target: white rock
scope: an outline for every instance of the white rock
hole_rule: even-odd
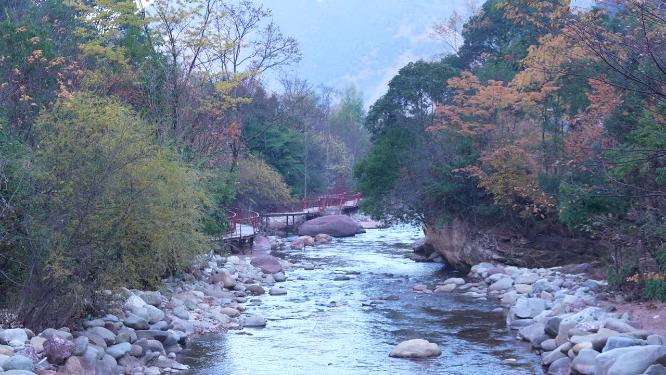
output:
[[[438,345],[423,339],[412,339],[400,343],[390,352],[389,356],[393,357],[408,358],[420,358],[433,357],[441,355],[441,350]]]
[[[496,281],[488,287],[488,291],[501,291],[506,290],[511,288],[513,284],[513,280],[510,278],[506,277],[500,279]]]
[[[446,285],[447,284],[461,285],[465,284],[465,280],[461,278],[448,278],[450,279],[446,279],[442,284]]]
[[[534,318],[546,309],[546,302],[539,298],[530,298],[520,297],[517,301],[515,305],[512,310],[515,315],[520,318]]]
[[[596,367],[597,367],[595,375],[633,375],[643,373],[649,366],[653,364],[661,357],[666,355],[666,346],[650,345],[644,346],[637,346],[614,349],[598,355],[595,360]]]

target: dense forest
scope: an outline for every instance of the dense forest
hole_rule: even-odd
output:
[[[518,233],[560,233],[563,237],[592,239],[603,250],[610,284],[642,289],[647,297],[666,300],[666,12],[663,1],[599,1],[592,9],[572,10],[568,0],[487,0],[464,25],[456,15],[434,29],[444,41],[458,49],[438,61],[409,63],[390,81],[388,92],[370,107],[366,122],[373,143],[369,154],[355,167],[365,209],[379,217],[422,223],[431,227],[444,227],[460,220],[479,228],[501,228]]]
[[[144,8],[133,0],[4,0],[0,14],[0,286],[3,306],[15,307],[24,324],[31,326],[59,326],[92,310],[104,297],[102,290],[121,287],[156,288],[163,277],[188,268],[194,256],[210,250],[210,241],[225,233],[228,210],[233,207],[259,209],[277,202],[351,188],[352,166],[366,151],[370,139],[361,124],[365,115],[360,93],[352,87],[343,92],[313,85],[296,77],[283,77],[278,95],[261,83],[266,73],[281,78],[280,70],[302,58],[297,41],[281,32],[269,10],[251,1],[225,2],[214,0],[156,0]]]

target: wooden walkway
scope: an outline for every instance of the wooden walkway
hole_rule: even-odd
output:
[[[286,203],[265,213],[259,213],[254,211],[237,209],[230,212],[228,218],[230,226],[222,241],[228,249],[238,251],[248,246],[252,246],[254,238],[263,228],[267,228],[271,219],[284,219],[287,225],[295,225],[297,218],[311,219],[318,216],[334,214],[341,214],[358,208],[361,197],[359,193],[344,193],[324,196],[313,199]]]

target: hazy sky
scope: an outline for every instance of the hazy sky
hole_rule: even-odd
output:
[[[398,69],[409,62],[446,52],[445,44],[431,37],[430,30],[434,24],[447,18],[454,9],[464,13],[464,0],[276,0],[260,0],[273,12],[274,18],[285,34],[293,36],[298,40],[303,54],[303,61],[291,69],[293,74],[306,79],[315,85],[324,84],[341,90],[352,83],[364,93],[367,106],[385,92],[388,81],[397,73]]]
[[[431,37],[430,30],[434,24],[446,20],[454,10],[464,15],[467,0],[257,0],[273,11],[274,18],[285,34],[293,36],[298,40],[303,54],[303,59],[299,65],[292,68],[293,74],[306,79],[316,86],[321,84],[339,89],[354,84],[363,92],[367,107],[386,92],[388,82],[400,68],[409,62],[427,58],[447,52],[445,43]],[[592,0],[578,0],[586,3]]]

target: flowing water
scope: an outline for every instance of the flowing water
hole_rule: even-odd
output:
[[[491,311],[498,306],[490,302],[478,302],[471,298],[452,293],[420,294],[412,292],[412,285],[423,283],[432,287],[439,281],[452,276],[443,271],[441,264],[413,262],[405,257],[410,244],[422,236],[418,228],[405,226],[373,230],[351,238],[337,239],[332,244],[297,250],[284,250],[278,255],[294,263],[311,262],[321,267],[315,270],[292,269],[288,272],[289,280],[281,285],[289,290],[287,296],[263,296],[261,305],[247,304],[247,311],[266,317],[269,321],[267,327],[203,336],[192,341],[184,359],[192,368],[192,374],[345,374],[494,374],[543,374],[537,358],[507,330],[502,313]],[[389,358],[388,354],[397,343],[411,338],[423,338],[440,345],[443,354],[437,358],[418,360]],[[347,275],[349,280],[333,281],[337,277]]]

